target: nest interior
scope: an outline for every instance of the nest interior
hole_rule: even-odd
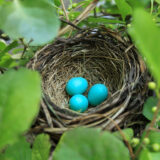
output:
[[[29,62],[28,67],[39,71],[42,77],[43,99],[41,103],[42,108],[39,116],[37,119],[37,125],[45,131],[56,137],[55,135],[60,135],[69,128],[72,128],[84,125],[88,127],[100,127],[103,129],[111,129],[115,128],[115,123],[121,127],[129,126],[137,116],[141,109],[147,94],[147,89],[148,73],[144,62],[137,52],[134,46],[130,43],[126,41],[117,33],[103,28],[104,29],[94,29],[83,31],[68,39],[58,39],[52,44],[46,46],[36,53],[33,59]],[[87,79],[89,83],[89,89],[93,84],[100,83],[105,84],[109,89],[109,98],[101,104],[95,107],[89,106],[89,109],[83,113],[76,112],[69,109],[68,104],[70,98],[65,89],[66,84],[69,79],[77,76],[83,77]]]

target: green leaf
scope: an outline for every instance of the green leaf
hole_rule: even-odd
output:
[[[143,7],[143,8],[147,6],[150,2],[150,0],[126,0],[126,1],[133,9],[141,7]]]
[[[53,156],[53,160],[129,160],[129,154],[128,150],[123,143],[123,142],[108,132],[100,132],[100,130],[92,128],[76,128],[74,129],[69,131],[65,133],[64,134],[54,152]]]
[[[5,53],[9,52],[10,50],[18,46],[19,45],[17,41],[14,41],[11,43],[0,52],[0,60],[2,56],[3,57]]]
[[[159,4],[160,4],[160,0],[154,0]]]
[[[11,68],[17,65],[17,64],[12,58],[10,54],[6,53],[0,58],[0,67],[9,68]]]
[[[49,0],[49,2],[54,6],[55,4],[58,8],[61,4],[60,0]]]
[[[130,142],[134,135],[133,129],[131,128],[125,128],[127,129],[123,129],[122,131],[126,139],[126,140]],[[113,133],[113,135],[122,140],[123,140],[123,138],[119,131],[117,131]]]
[[[4,2],[4,0],[0,0],[0,4],[1,6]]]
[[[160,31],[158,27],[156,26],[152,20],[152,18],[149,13],[146,12],[142,9],[135,9],[133,16],[134,20],[132,24],[133,28],[132,26],[129,32],[131,36],[139,50],[141,54],[143,54],[146,58],[147,63],[155,79],[158,83],[159,88],[160,86],[160,76],[159,72],[160,64],[160,47],[159,43],[160,39]],[[145,24],[147,25],[144,25]]]
[[[7,45],[5,41],[1,39],[0,40],[0,51],[1,51],[5,48],[6,48]]]
[[[50,150],[51,144],[49,140],[49,136],[45,134],[40,134],[42,135],[38,135],[35,140],[33,145],[32,154],[32,160],[46,160],[48,159]]]
[[[139,158],[139,160],[159,160],[160,156],[160,152],[150,152],[148,149],[144,148],[141,152]]]
[[[38,73],[37,72],[26,69],[19,69],[18,71],[12,70],[8,71],[4,74],[0,76],[0,149],[4,146],[9,143],[12,143],[18,138],[16,137],[23,133],[30,127],[33,120],[37,114],[39,110],[39,104],[41,96],[41,92],[40,77]]]
[[[7,158],[2,154],[0,153],[0,160],[11,160]]]
[[[119,20],[113,19],[108,19],[99,17],[99,18],[92,17],[88,17],[87,20],[88,22],[97,23],[95,24],[99,23],[106,24],[107,23],[111,24],[111,23],[115,24],[115,23],[119,24],[120,23],[124,24],[124,22]]]
[[[156,106],[158,102],[158,99],[155,97],[149,97],[146,101],[144,105],[143,110],[142,112],[145,117],[149,120],[152,120],[154,114],[152,110],[152,107]],[[159,115],[160,117],[160,112]]]
[[[128,2],[127,4],[125,0],[115,0],[116,3],[119,9],[123,19],[124,20],[126,16],[132,14],[132,10],[130,6],[129,7]]]
[[[139,160],[151,160],[149,156],[149,153],[148,149],[144,148],[141,152],[139,158]]]
[[[1,20],[0,23],[0,28],[4,30],[12,39],[24,38],[28,43],[31,39],[32,40],[34,41],[30,44],[33,45],[42,45],[49,42],[53,40],[57,34],[59,29],[60,23],[56,14],[55,9],[50,3],[49,1],[41,0],[22,0],[24,1],[19,0],[15,0],[3,6],[0,9]]]
[[[6,158],[10,160],[31,160],[31,154],[32,156],[31,152],[32,153],[31,151],[30,144],[26,142],[25,138],[20,138],[16,143],[8,147],[7,148],[4,155],[5,155]]]
[[[160,146],[160,132],[151,131],[148,137],[150,140],[150,144],[158,143]]]

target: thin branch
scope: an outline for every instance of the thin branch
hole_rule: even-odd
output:
[[[83,30],[81,28],[73,24],[72,22],[64,20],[65,19],[60,19],[61,21],[77,29],[78,30]]]
[[[154,128],[150,128],[151,132],[152,131],[160,132],[160,129]]]
[[[90,3],[85,9],[72,23],[72,24],[76,25],[82,21],[86,18],[87,18],[88,14],[89,16],[90,11],[92,11],[96,6],[99,0],[92,0],[94,1]],[[62,28],[59,32],[58,36],[60,36],[64,34],[70,30],[71,28],[72,30],[72,26],[68,25],[66,27]]]
[[[65,7],[63,0],[60,0],[62,5],[62,8],[64,12],[66,18],[69,22],[69,18],[66,10]]]
[[[24,42],[25,41],[21,38],[20,37],[20,41],[24,47],[23,51],[21,55],[21,57],[22,59],[28,47]]]
[[[158,114],[160,110],[160,98],[157,105],[157,109],[153,116],[153,118],[150,124],[149,125],[149,126],[146,131],[146,134],[144,138],[147,138],[149,135],[151,130],[153,130],[155,124],[157,119]],[[143,145],[143,144],[142,142],[135,154],[135,157],[137,157],[141,150]]]
[[[31,42],[34,40],[31,39],[28,43],[28,44],[25,43],[23,38],[19,38],[20,41],[24,47],[23,51],[21,55],[21,57],[22,59],[24,55]]]
[[[127,146],[130,153],[131,159],[134,160],[135,158],[135,154],[134,156],[133,150],[131,146],[127,140],[124,134],[121,129],[117,124],[115,121],[108,117],[109,120],[113,122],[115,126],[120,133],[124,141]]]

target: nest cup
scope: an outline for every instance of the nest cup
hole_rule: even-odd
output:
[[[79,32],[74,37],[66,39],[58,39],[52,44],[46,46],[36,53],[33,59],[29,62],[28,67],[39,71],[42,77],[43,98],[41,102],[41,110],[34,127],[37,132],[42,131],[42,130],[51,134],[53,138],[58,140],[61,134],[68,129],[80,126],[95,127],[99,127],[105,130],[112,130],[118,125],[121,127],[129,127],[136,123],[138,114],[141,110],[147,94],[147,89],[148,75],[145,64],[141,57],[138,54],[134,46],[130,42],[126,41],[117,33],[103,28],[104,29],[93,29]],[[103,83],[108,87],[109,91],[108,99],[101,104],[95,107],[89,106],[87,112],[81,113],[70,110],[68,105],[70,97],[66,92],[65,87],[68,80],[73,77],[83,77],[87,79],[89,84],[88,88],[97,83]]]

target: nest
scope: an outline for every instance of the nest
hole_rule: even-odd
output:
[[[133,124],[138,123],[137,116],[139,116],[147,94],[147,89],[148,73],[144,62],[133,45],[129,42],[121,38],[118,33],[108,30],[104,29],[93,29],[79,32],[79,33],[72,37],[67,39],[58,39],[52,44],[46,46],[36,53],[33,59],[29,62],[28,67],[39,71],[42,77],[43,98],[41,102],[41,110],[36,122],[32,130],[36,132],[43,131],[50,133],[54,139],[58,140],[61,134],[68,129],[80,126],[95,127],[99,127],[104,130],[114,130],[118,124],[122,128],[133,126]],[[69,109],[68,103],[70,98],[65,89],[66,84],[69,79],[76,76],[86,78],[89,83],[89,89],[93,84],[100,83],[105,84],[109,89],[109,98],[101,104],[95,107],[89,106],[88,110],[83,113],[76,112]]]

